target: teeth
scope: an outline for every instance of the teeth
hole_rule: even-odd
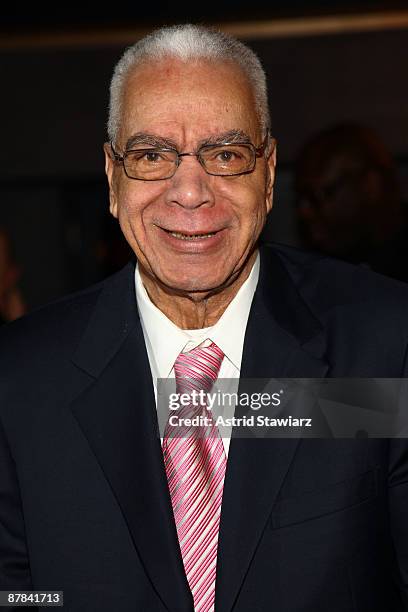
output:
[[[215,232],[206,234],[202,234],[188,235],[182,233],[176,232],[170,232],[171,235],[179,239],[186,240],[193,240],[205,238],[209,238],[215,234]]]

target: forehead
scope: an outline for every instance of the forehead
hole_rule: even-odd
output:
[[[246,77],[238,67],[231,63],[217,63],[204,60],[195,60],[188,62],[172,59],[166,59],[159,62],[148,62],[131,72],[125,83],[122,101],[121,138],[127,138],[136,132],[144,131],[179,140],[188,141],[206,137],[233,130],[242,130],[255,139],[259,129],[253,93]]]

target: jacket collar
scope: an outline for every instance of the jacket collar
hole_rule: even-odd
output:
[[[131,260],[124,268],[103,282],[95,307],[90,316],[88,324],[73,357],[72,361],[81,369],[88,373],[96,379],[119,350],[131,331],[138,325],[139,321],[134,285],[134,275],[135,261]]]

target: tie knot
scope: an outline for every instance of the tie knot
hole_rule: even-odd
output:
[[[179,354],[174,365],[176,381],[176,385],[178,392],[188,393],[193,390],[199,390],[210,391],[214,383],[218,376],[224,354],[218,346],[213,342],[208,346],[200,345],[190,351]]]

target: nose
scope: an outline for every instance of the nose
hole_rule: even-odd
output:
[[[211,185],[211,178],[205,171],[198,160],[195,156],[185,156],[180,161],[180,163],[174,175],[169,181],[169,187],[166,193],[166,202],[170,205],[176,205],[188,209],[195,209],[204,206],[208,207],[213,206],[215,200],[213,191]]]

